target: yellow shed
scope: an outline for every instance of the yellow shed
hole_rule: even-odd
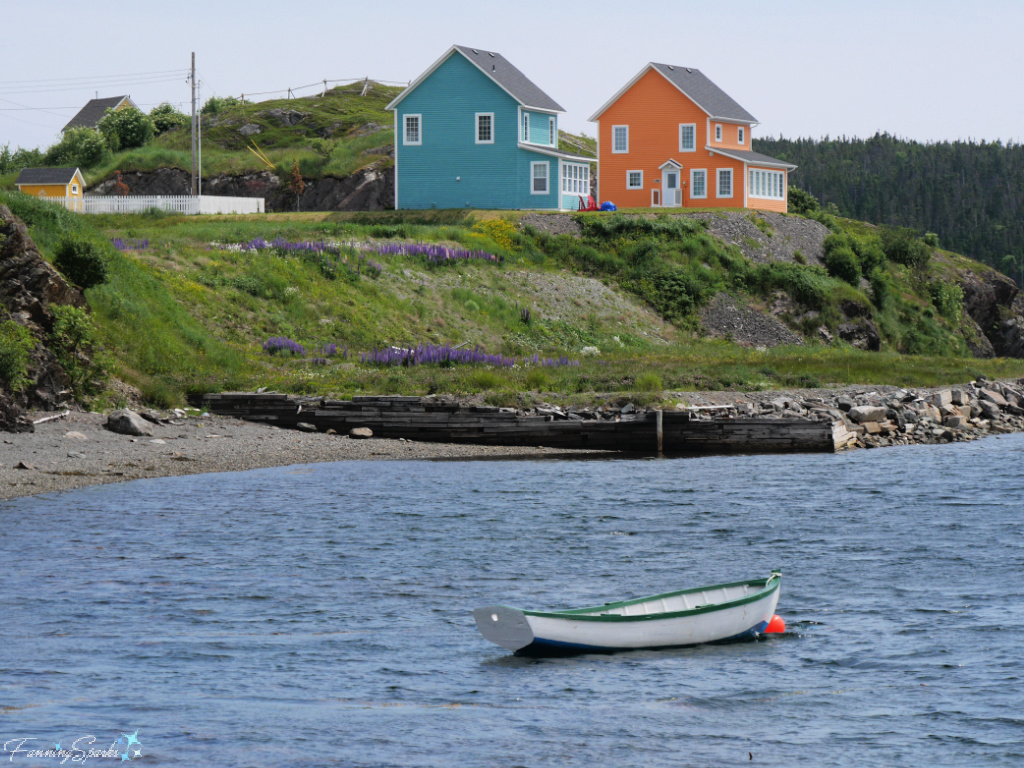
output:
[[[80,210],[82,200],[84,196],[84,178],[79,169],[75,168],[26,168],[22,169],[15,183],[19,190],[25,194],[47,198],[58,198],[62,201],[67,200],[72,204],[65,206],[72,210]]]

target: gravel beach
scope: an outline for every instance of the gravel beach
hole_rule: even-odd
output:
[[[71,412],[68,416],[37,424],[34,434],[0,433],[0,499],[64,491],[87,486],[158,477],[247,470],[266,467],[350,460],[533,458],[568,456],[576,458],[614,454],[596,451],[571,451],[526,447],[505,447],[431,443],[384,439],[353,439],[343,436],[294,431],[220,416],[206,416],[175,419],[169,424],[153,424],[153,437],[130,437],[104,429],[105,414]],[[54,414],[36,412],[31,414],[34,421]]]

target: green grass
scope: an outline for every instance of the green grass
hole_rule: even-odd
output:
[[[655,401],[665,392],[726,388],[762,389],[860,383],[923,386],[965,381],[979,375],[1000,378],[1024,375],[1024,360],[975,360],[963,355],[963,342],[932,304],[928,286],[935,276],[889,265],[893,297],[884,310],[874,306],[869,295],[816,269],[787,264],[755,265],[693,224],[665,217],[647,223],[606,217],[590,219],[581,238],[515,234],[510,242],[494,243],[473,213],[440,211],[202,217],[156,215],[83,217],[13,192],[0,195],[25,220],[45,256],[50,257],[63,232],[73,232],[103,245],[109,281],[86,292],[115,375],[139,387],[152,403],[180,403],[185,395],[216,390],[265,387],[297,393],[350,395],[360,393],[482,393],[489,403],[525,402],[523,392],[544,392],[544,398],[583,403],[613,395]],[[783,289],[800,298],[800,311],[812,314],[809,330],[841,320],[840,304],[854,301],[877,322],[887,340],[883,353],[864,353],[842,345],[777,348],[762,352],[688,334],[699,329],[699,308],[720,289],[755,302]],[[379,278],[327,278],[314,263],[293,256],[237,252],[210,247],[210,242],[237,243],[256,238],[363,240],[394,238],[451,243],[501,254],[505,264],[469,263],[434,269],[415,257],[379,257],[386,270]],[[568,303],[557,318],[536,311],[527,323],[519,310],[535,306],[537,295],[516,275],[568,273],[594,275],[672,319],[681,333],[665,332],[665,342],[623,326],[623,318],[606,309]],[[358,353],[376,346],[443,343],[480,345],[488,351],[518,357],[567,355],[580,361],[579,367],[547,368],[521,364],[511,369],[429,366],[387,369],[359,364]],[[314,367],[309,359],[273,357],[262,352],[262,341],[271,336],[287,336],[310,348],[330,342],[349,349],[350,357]],[[108,246],[113,236],[150,239],[148,251],[123,255]],[[910,339],[919,355],[898,354]],[[598,347],[599,357],[580,356],[586,346]]]

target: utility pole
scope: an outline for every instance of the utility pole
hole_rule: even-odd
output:
[[[198,195],[197,172],[197,116],[196,93],[195,56],[195,52],[191,53],[191,70],[190,79],[192,91],[191,160],[191,193],[194,197]]]

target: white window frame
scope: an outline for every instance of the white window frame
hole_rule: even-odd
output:
[[[554,146],[557,144],[557,139],[556,120],[554,116],[549,116],[549,145]]]
[[[644,188],[643,179],[643,170],[627,170],[626,187],[629,190],[641,190]],[[632,174],[639,174],[639,185],[634,185],[631,183],[632,179]]]
[[[715,142],[722,142],[723,138],[723,129],[721,124],[717,124],[714,126],[715,130]]]
[[[708,186],[707,183],[707,169],[703,168],[699,169],[691,169],[690,174],[690,199],[706,199]],[[702,174],[703,178],[703,194],[696,194],[694,190],[696,189],[695,178],[697,174]]]
[[[422,114],[405,114],[403,117],[403,146],[422,146],[423,125]],[[416,134],[417,138],[413,141],[409,140],[409,121],[414,118],[416,121]]]
[[[685,123],[683,124],[679,124],[679,152],[696,152],[696,123]],[[686,128],[692,129],[692,146],[686,147],[683,140],[684,132]]]
[[[745,142],[745,126],[738,126],[737,131],[737,143],[742,146]]]
[[[627,154],[629,151],[629,125],[612,125],[611,144],[611,150],[613,154]],[[616,149],[616,134],[619,129],[623,129],[625,140],[625,149]]]
[[[733,169],[729,168],[720,168],[716,170],[716,198],[725,198],[723,199],[733,198],[735,189]],[[722,174],[728,174],[729,184],[729,194],[722,194],[721,189]]]
[[[75,183],[71,185],[71,193],[74,194],[78,194],[79,190],[79,184]]]
[[[550,194],[550,163],[547,161],[531,161],[530,165],[531,169],[530,176],[530,187],[531,195],[546,195]],[[536,175],[536,168],[543,167],[545,172],[544,175],[545,188],[541,191],[536,190],[535,182],[541,178]]]
[[[748,175],[748,197],[780,201],[785,200],[786,185],[785,180],[785,172],[766,169],[757,169],[751,168]]]
[[[493,112],[480,112],[475,114],[475,144],[495,144],[495,120]],[[490,139],[480,139],[481,118],[489,118],[489,127]]]
[[[561,189],[563,194],[572,194],[584,196],[590,196],[589,165],[565,162],[562,166],[562,184]]]
[[[522,112],[522,130],[523,142],[530,142],[530,117],[528,112]]]

